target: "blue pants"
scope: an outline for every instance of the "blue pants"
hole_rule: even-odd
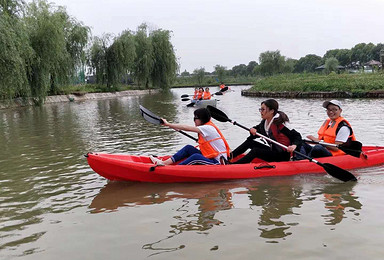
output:
[[[208,165],[221,164],[215,159],[210,159],[203,156],[199,150],[191,145],[186,145],[184,147],[171,157],[172,161],[175,162],[185,159],[185,160],[178,164],[181,165],[194,165],[198,164],[203,165]]]
[[[332,153],[325,147],[319,144],[317,144],[314,146],[313,147],[306,143],[304,143],[300,151],[301,152],[309,156],[309,157],[316,158],[327,157],[332,156]]]

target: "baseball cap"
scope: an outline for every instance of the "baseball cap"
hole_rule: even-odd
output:
[[[341,110],[342,108],[342,106],[340,101],[336,100],[329,100],[331,101],[326,101],[323,103],[323,107],[326,108],[327,108],[329,104],[332,104],[338,106]]]

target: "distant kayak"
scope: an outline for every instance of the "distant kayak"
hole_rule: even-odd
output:
[[[198,101],[192,100],[190,104],[186,105],[189,107],[193,107],[200,108],[204,107],[204,108],[208,106],[209,105],[215,107],[216,107],[217,103],[217,100],[215,99],[211,99],[207,100],[196,100]]]
[[[265,162],[255,159],[253,163],[245,164],[215,165],[179,165],[157,166],[152,163],[148,156],[142,156],[123,154],[89,153],[87,155],[88,163],[93,170],[100,175],[110,180],[125,181],[166,183],[179,182],[202,182],[219,181],[235,179],[244,179],[277,176],[287,176],[301,174],[325,174],[324,169],[316,164],[306,160],[282,162]],[[318,161],[324,163],[330,163],[347,170],[374,166],[384,164],[384,147],[370,146],[366,146],[362,148],[364,155],[358,158],[348,155],[344,155],[331,157],[319,158]],[[170,156],[158,157],[163,160]]]

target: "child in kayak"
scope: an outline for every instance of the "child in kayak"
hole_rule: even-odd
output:
[[[301,134],[293,129],[291,130],[286,127],[284,123],[289,122],[288,116],[283,112],[278,110],[279,106],[277,101],[273,99],[269,99],[262,102],[259,110],[261,115],[262,120],[260,124],[250,129],[250,136],[238,147],[231,153],[231,158],[235,158],[249,149],[251,150],[243,157],[232,163],[237,164],[243,164],[252,162],[253,159],[258,158],[269,162],[274,161],[276,162],[281,161],[289,161],[294,150],[299,149],[302,141]],[[255,134],[260,132],[260,134],[276,141],[288,147],[287,151],[276,144],[270,143],[266,140],[259,137]]]
[[[227,160],[229,153],[229,147],[227,142],[218,128],[211,121],[211,116],[209,112],[206,108],[200,108],[194,111],[194,120],[195,126],[170,123],[163,118],[163,125],[178,130],[194,132],[198,134],[198,141],[200,150],[191,145],[186,145],[184,147],[171,157],[164,161],[158,159],[152,156],[149,157],[153,163],[159,165],[169,165],[181,161],[178,165],[196,165],[194,164],[206,165],[221,164],[222,162]]]

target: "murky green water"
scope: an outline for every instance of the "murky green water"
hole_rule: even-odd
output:
[[[298,176],[196,184],[157,184],[109,182],[92,171],[83,155],[90,151],[138,154],[171,154],[192,141],[172,130],[147,123],[139,114],[139,103],[172,122],[193,123],[193,110],[180,100],[180,94],[192,94],[192,89],[175,89],[170,92],[146,96],[47,105],[41,108],[30,107],[0,111],[0,259],[7,259],[200,259],[326,259],[382,259],[384,234],[383,202],[384,190],[384,166],[352,171],[360,180],[356,183],[341,183],[328,175]],[[380,100],[342,100],[345,104],[343,114],[353,125],[357,138],[366,145],[384,145],[384,102]],[[326,115],[321,106],[322,100],[279,99],[281,109],[289,115],[293,127],[304,135],[315,133]],[[246,126],[254,126],[260,119],[257,110],[263,98],[241,97],[240,91],[243,87],[237,86],[231,92],[219,97],[218,107],[232,119]],[[247,137],[247,132],[228,123],[217,123],[233,149]]]

